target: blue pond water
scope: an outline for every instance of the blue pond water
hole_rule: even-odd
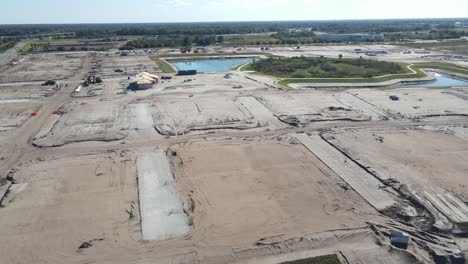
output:
[[[439,74],[435,74],[436,80],[432,82],[428,83],[418,84],[410,84],[404,85],[407,87],[451,87],[468,86],[468,81],[464,81],[455,79],[445,76]]]
[[[197,70],[197,72],[221,72],[228,71],[233,67],[253,61],[253,58],[237,58],[233,59],[211,59],[180,61],[169,61],[179,70]]]

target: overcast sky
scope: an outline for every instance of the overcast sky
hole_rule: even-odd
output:
[[[106,23],[147,22],[188,22],[211,21],[253,21],[276,20],[320,20],[353,19],[408,18],[435,18],[468,17],[468,0],[448,0],[442,1],[418,0],[200,0],[196,1],[192,0],[0,0],[0,24],[45,23]]]

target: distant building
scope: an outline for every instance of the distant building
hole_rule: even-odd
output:
[[[133,90],[142,90],[151,89],[155,83],[159,81],[159,76],[158,76],[144,72],[142,72],[136,76],[136,80],[133,82],[129,84],[128,89]]]
[[[362,41],[383,41],[384,39],[384,35],[382,34],[372,34],[360,33],[357,33],[353,34],[323,34],[319,35],[320,40],[325,41],[353,41],[357,42]]]
[[[454,26],[457,27],[462,27],[465,25],[461,22],[455,22]]]
[[[154,83],[153,82],[149,80],[144,80],[138,80],[134,82],[130,83],[129,87],[127,87],[131,90],[145,90],[150,89],[152,88]]]

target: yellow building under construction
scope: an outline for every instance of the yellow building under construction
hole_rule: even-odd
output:
[[[129,89],[134,90],[144,90],[152,88],[154,84],[158,82],[160,78],[159,76],[145,72],[142,72],[137,75],[134,82],[130,83],[129,88]]]

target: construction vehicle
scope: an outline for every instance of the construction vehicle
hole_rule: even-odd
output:
[[[99,77],[97,77],[93,75],[89,76],[88,76],[83,84],[85,86],[89,86],[91,84],[102,83],[102,79]]]
[[[48,80],[42,84],[40,85],[45,86],[52,86],[56,84],[56,81],[52,80]]]

